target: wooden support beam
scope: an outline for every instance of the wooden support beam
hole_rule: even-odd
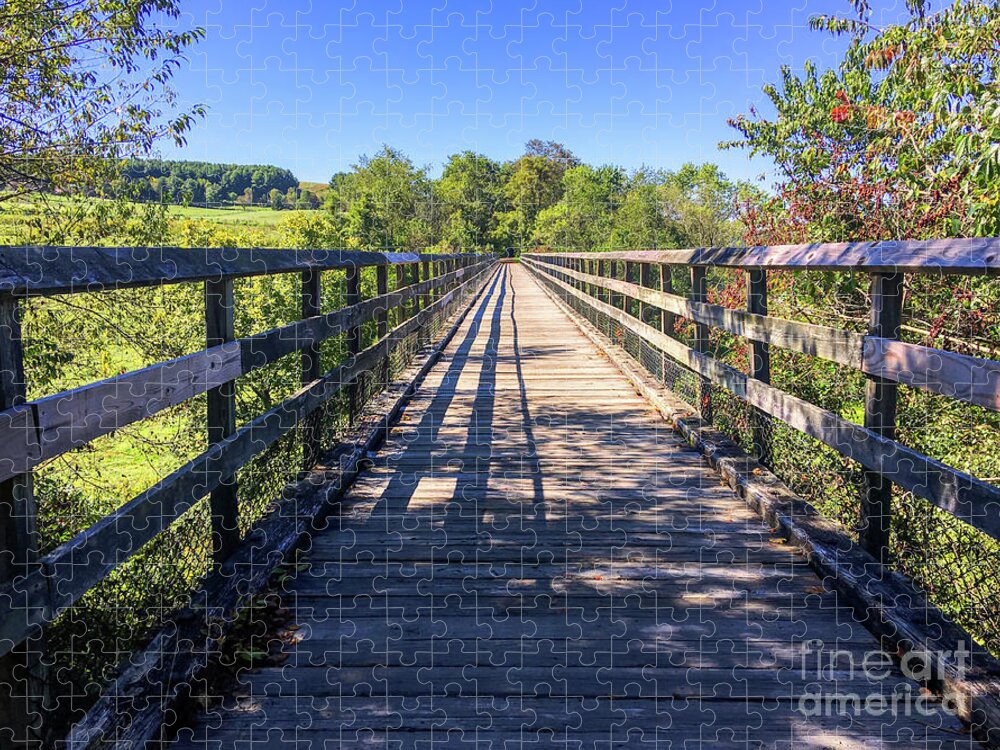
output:
[[[623,278],[630,283],[638,284],[639,280],[638,275],[638,266],[633,262],[625,262],[623,265]],[[634,298],[626,296],[623,302],[625,311],[638,318],[638,301]]]
[[[612,269],[611,278],[626,280],[628,267],[625,262],[612,261],[611,265]],[[613,296],[617,299],[614,304],[622,310],[628,313],[628,297],[622,293],[618,293]]]
[[[667,264],[659,264],[659,288],[662,293],[673,294],[673,289],[672,266]],[[660,327],[660,331],[673,337],[676,317],[675,314],[669,311],[663,311],[662,324]]]
[[[377,312],[376,317],[376,335],[380,341],[388,334],[389,324],[388,307]],[[384,265],[376,268],[376,296],[382,296],[388,294],[388,270]],[[390,378],[390,358],[388,352],[380,368],[379,380],[383,388],[387,386]],[[432,292],[435,302],[438,296],[436,292]]]
[[[30,636],[35,644],[39,628],[77,601],[112,571],[189,510],[197,500],[216,489],[225,477],[232,475],[281,437],[288,434],[362,373],[371,371],[425,323],[416,316],[393,329],[384,340],[365,349],[351,362],[343,363],[324,374],[313,384],[241,427],[229,438],[210,448],[66,543],[45,555],[29,574],[16,584],[0,584],[0,602],[15,602],[19,610],[17,617],[0,616],[0,658]],[[472,291],[491,265],[487,258],[460,285]],[[450,294],[438,301],[436,309],[445,308],[454,297]],[[352,317],[348,319],[359,323],[366,318]]]
[[[321,315],[321,275],[319,271],[310,270],[302,273],[301,316],[303,320]],[[321,446],[321,412],[317,411],[303,422],[303,470],[309,470],[314,466],[320,454]],[[320,344],[316,342],[302,349],[302,371],[301,382],[304,386],[318,379],[322,373],[320,350]]]
[[[420,270],[418,278],[418,281],[428,281],[431,277],[430,261],[424,261],[420,263]],[[420,310],[429,305],[430,301],[426,294],[420,297]]]
[[[948,513],[1000,540],[1000,518],[986,509],[1000,505],[1000,488],[964,473],[819,407],[759,381],[648,326],[642,324],[603,302],[595,301],[590,303],[600,312],[668,354],[683,365],[779,420],[872,470],[891,476],[893,482],[905,490],[924,498]],[[551,276],[551,272],[535,264],[531,257],[524,261],[528,268]],[[571,294],[579,296],[563,282],[553,278],[553,284],[561,285]]]
[[[705,267],[699,266],[691,266],[690,271],[691,286],[690,301],[697,303],[707,303],[707,280]],[[713,419],[711,395],[711,382],[703,376],[699,378],[698,407],[701,418],[706,424],[711,424]],[[709,351],[709,325],[695,322],[695,333],[691,347],[696,351],[704,354]]]
[[[674,336],[675,314],[661,308],[657,308],[660,312],[658,321],[654,321],[654,327],[658,328],[660,332],[670,337]],[[658,269],[658,289],[663,293],[673,293],[672,272],[672,266],[665,264],[659,264],[654,267]],[[669,361],[668,355],[664,352],[661,357],[662,381],[667,383],[667,369]]]
[[[48,730],[53,722],[44,721],[44,717],[51,708],[51,674],[45,658],[45,636],[37,633],[0,659],[0,682],[4,687],[0,692],[0,729],[10,729],[15,748],[50,747],[54,738]],[[17,578],[37,571],[40,545],[37,529],[37,513],[30,472],[8,478],[0,483],[0,585],[8,584]],[[0,410],[23,405],[26,400],[26,387],[21,330],[22,303],[12,295],[0,294]],[[50,610],[50,604],[45,603],[44,610]],[[21,615],[27,620],[28,611]],[[15,612],[4,616],[17,616]]]
[[[639,300],[639,318],[642,322],[656,327],[660,327],[660,318],[662,314],[657,308]],[[655,266],[647,263],[640,263],[640,272],[639,285],[645,288],[655,288],[658,281],[655,275]]]
[[[772,447],[773,424],[769,416],[752,406],[752,440],[754,457],[765,466],[772,466]],[[767,291],[767,271],[762,269],[748,271],[747,286],[747,311],[754,314],[767,315],[768,310]],[[770,348],[768,343],[750,340],[750,376],[764,383],[770,383]]]
[[[859,538],[863,548],[883,564],[888,561],[891,524],[892,477],[884,470],[865,470],[865,491],[862,499]],[[902,311],[903,273],[872,273],[870,287],[871,304],[868,335],[886,339],[899,339]],[[894,440],[898,384],[875,375],[868,375],[865,396],[864,426],[876,434],[889,440]]]
[[[234,474],[222,478],[222,482],[210,494],[213,540],[213,559],[218,566],[236,549],[240,542],[237,480]],[[208,348],[235,341],[235,316],[234,285],[232,278],[219,281],[205,281],[206,340]],[[236,431],[235,381],[229,381],[207,391],[207,414],[208,442],[212,444],[222,442]]]
[[[361,267],[356,267],[345,270],[346,302],[348,306],[360,303],[361,299]],[[361,327],[356,325],[347,331],[347,354],[349,359],[354,359],[361,350]],[[356,379],[350,385],[348,389],[349,421],[353,423],[360,410],[358,380]]]

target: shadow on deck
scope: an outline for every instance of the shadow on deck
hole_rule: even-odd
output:
[[[970,745],[957,720],[920,696],[919,688],[881,658],[878,643],[806,564],[798,550],[776,537],[679,436],[519,265],[501,266],[440,361],[425,379],[378,455],[342,501],[340,525],[313,537],[306,556],[309,566],[286,585],[285,602],[294,614],[285,665],[246,672],[225,700],[181,730],[175,748],[544,747],[950,747]]]

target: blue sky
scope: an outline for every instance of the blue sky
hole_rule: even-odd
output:
[[[800,70],[807,58],[827,67],[838,62],[845,42],[807,28],[812,14],[850,12],[847,0],[711,0],[516,2],[499,0],[392,0],[385,2],[346,0],[201,0],[187,3],[182,24],[202,26],[207,34],[174,80],[181,104],[202,103],[210,109],[183,149],[162,148],[163,157],[242,163],[270,163],[290,168],[303,180],[323,181],[388,142],[437,174],[446,155],[469,148],[499,159],[517,158],[529,138],[561,141],[587,162],[674,168],[686,161],[715,161],[733,178],[751,178],[770,169],[765,161],[750,162],[742,151],[719,152],[717,143],[732,136],[725,119],[754,106],[767,109],[761,85],[775,80],[782,63]],[[893,2],[886,14],[898,13]]]

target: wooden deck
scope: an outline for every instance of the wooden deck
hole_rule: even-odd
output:
[[[499,270],[416,395],[371,469],[362,475],[344,501],[342,526],[315,537],[305,569],[286,588],[296,624],[286,663],[244,675],[234,695],[181,733],[175,748],[534,747],[584,748],[623,747],[970,747],[954,718],[918,703],[919,688],[879,662],[862,663],[879,646],[787,543],[775,537],[672,430],[520,266],[504,265]],[[833,696],[856,697],[862,704],[844,704]]]

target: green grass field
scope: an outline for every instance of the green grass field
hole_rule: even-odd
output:
[[[191,206],[169,206],[169,213],[172,218],[198,220],[205,220],[225,224],[238,224],[260,226],[276,226],[294,214],[309,213],[308,211],[288,210],[277,211],[266,207],[241,207],[207,208]]]
[[[217,227],[227,233],[242,230],[254,232],[256,241],[248,244],[264,243],[272,247],[281,241],[281,225],[297,216],[315,212],[300,210],[274,210],[268,207],[254,206],[229,206],[217,208],[194,206],[171,205],[166,208],[171,225],[179,225],[185,222],[198,222]],[[32,241],[25,231],[33,220],[37,221],[48,212],[69,208],[71,199],[60,196],[46,196],[45,206],[15,199],[0,202],[0,244],[19,244]],[[180,234],[172,227],[169,234]],[[102,200],[94,197],[93,202]]]

